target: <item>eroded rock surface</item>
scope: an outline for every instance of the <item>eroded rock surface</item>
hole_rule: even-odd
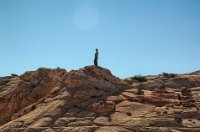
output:
[[[192,131],[196,132],[200,131],[200,76],[199,72],[179,75],[167,75],[147,76],[145,80],[141,82],[137,80],[130,79],[122,80],[112,75],[110,71],[104,68],[95,66],[88,66],[78,70],[73,70],[69,72],[63,69],[57,68],[58,69],[39,68],[38,70],[27,72],[20,76],[14,75],[0,78],[0,131],[11,132],[31,131],[42,132],[95,132],[130,132],[137,131],[141,132],[152,131],[158,132],[169,131]]]

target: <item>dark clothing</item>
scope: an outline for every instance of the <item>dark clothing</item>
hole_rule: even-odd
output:
[[[94,65],[98,66],[98,52],[97,50],[95,54]]]

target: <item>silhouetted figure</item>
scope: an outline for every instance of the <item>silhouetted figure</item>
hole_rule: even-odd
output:
[[[98,49],[96,49],[96,51],[94,61],[94,65],[97,66],[98,66]]]

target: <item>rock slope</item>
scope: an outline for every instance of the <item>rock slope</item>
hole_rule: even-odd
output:
[[[20,76],[14,75],[0,78],[0,131],[5,132],[19,132],[23,131],[30,132],[95,132],[131,132],[135,131],[142,132],[151,131],[156,132],[171,131],[176,132],[189,131],[200,132],[200,126],[200,72],[195,72],[188,74],[182,74],[178,75],[165,73],[157,76],[148,76],[143,79],[134,78],[134,77],[122,80],[112,75],[110,71],[104,68],[95,66],[88,66],[81,69],[68,72],[64,69],[57,68],[57,69],[40,68],[35,71],[26,72]]]

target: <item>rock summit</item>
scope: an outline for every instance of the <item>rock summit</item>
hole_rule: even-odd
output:
[[[171,131],[178,132],[187,131],[200,132],[200,126],[200,72],[195,72],[188,74],[171,74],[165,73],[155,76],[140,77],[134,78],[121,79],[115,76],[107,69],[97,66],[88,66],[77,70],[67,71],[64,69],[58,68],[54,69],[44,68],[40,68],[35,71],[29,71],[19,76],[15,74],[0,78],[0,131],[5,132],[84,132],[143,132],[149,131],[158,132],[167,132]]]

